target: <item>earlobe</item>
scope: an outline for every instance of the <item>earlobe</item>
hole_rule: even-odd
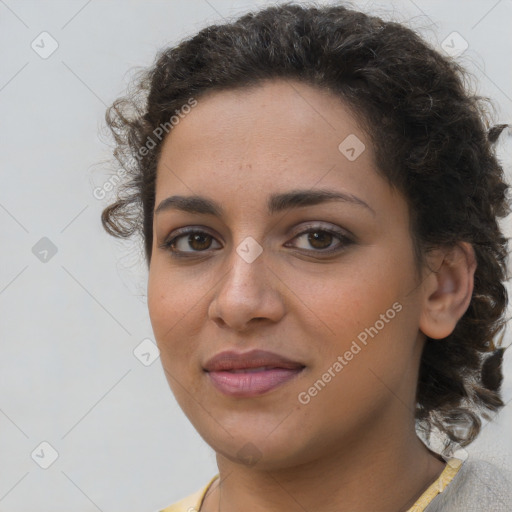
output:
[[[474,275],[476,267],[476,260],[473,248],[470,243],[461,242],[453,247],[436,249],[429,255],[432,265],[423,287],[424,293],[423,307],[420,319],[420,330],[427,336],[434,339],[441,339],[451,335],[458,321],[466,311],[470,303],[474,285]]]

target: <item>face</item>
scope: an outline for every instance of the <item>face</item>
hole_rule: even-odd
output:
[[[418,326],[421,311],[420,278],[416,270],[406,200],[377,173],[371,144],[349,108],[329,92],[300,83],[275,80],[255,88],[211,93],[201,98],[165,139],[157,171],[153,248],[148,285],[148,307],[165,374],[179,404],[199,433],[220,454],[233,460],[253,455],[265,469],[297,465],[374,433],[410,427],[422,341]],[[215,366],[210,359],[224,352],[226,356]],[[257,355],[254,349],[273,353]]]

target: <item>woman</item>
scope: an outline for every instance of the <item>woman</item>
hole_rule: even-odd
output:
[[[159,55],[155,64],[141,78],[135,96],[120,99],[108,110],[107,120],[116,139],[115,155],[127,173],[116,202],[103,210],[104,229],[118,237],[142,234],[149,271],[148,307],[165,374],[178,403],[204,440],[215,450],[219,473],[202,489],[164,511],[372,511],[511,510],[510,481],[492,465],[452,457],[453,448],[470,444],[480,432],[481,420],[504,405],[500,395],[502,350],[497,338],[504,325],[507,246],[497,221],[508,213],[503,172],[491,147],[504,126],[489,129],[481,101],[464,89],[464,72],[456,63],[440,55],[407,28],[339,6],[317,8],[288,4],[261,10],[224,25],[211,26]],[[446,447],[439,454],[429,445],[433,433],[443,438]]]

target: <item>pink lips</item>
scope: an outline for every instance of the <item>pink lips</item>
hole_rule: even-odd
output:
[[[260,350],[252,350],[244,353],[239,353],[232,351],[221,352],[212,358],[205,364],[204,368],[215,387],[225,395],[240,397],[251,397],[260,395],[271,390],[293,378],[303,370],[304,365],[290,360],[272,352]]]

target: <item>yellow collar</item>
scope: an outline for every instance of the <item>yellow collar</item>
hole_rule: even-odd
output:
[[[462,460],[455,458],[450,458],[447,462],[446,466],[440,475],[426,490],[419,498],[411,508],[409,508],[407,512],[423,512],[426,508],[438,494],[442,493],[457,473],[461,467],[463,462]]]

